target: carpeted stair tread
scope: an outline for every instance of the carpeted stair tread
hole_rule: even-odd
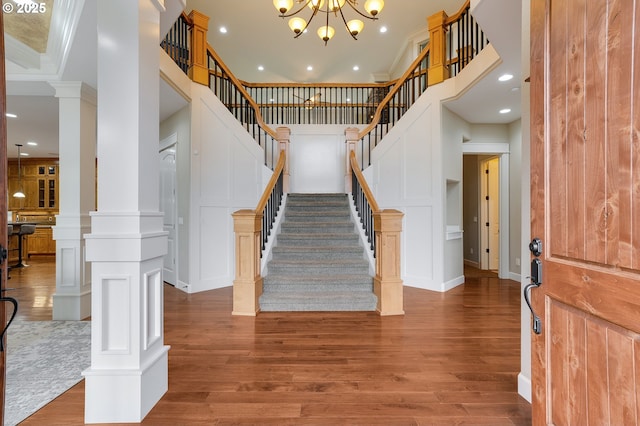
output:
[[[263,283],[263,293],[260,298],[261,311],[370,311],[376,309],[377,299],[373,291],[373,281],[369,273],[369,264],[365,257],[362,245],[350,212],[349,201],[345,194],[288,194],[282,222]]]
[[[291,292],[286,294],[278,294],[278,299],[261,302],[261,310],[266,312],[291,311],[304,311],[308,312],[319,311],[328,311],[327,306],[331,306],[333,311],[368,311],[375,310],[375,306],[377,302],[376,297],[373,293],[335,292],[322,294],[310,295],[307,293],[299,293]],[[373,305],[373,309],[369,308]]]

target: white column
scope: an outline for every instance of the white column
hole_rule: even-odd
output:
[[[53,296],[53,320],[81,320],[91,315],[91,285],[90,264],[85,261],[85,245],[84,234],[91,232],[89,212],[95,210],[96,116],[96,90],[81,82],[52,82],[59,105],[59,213],[56,218],[56,224],[53,228],[53,237],[56,242],[56,292]]]
[[[163,322],[163,257],[167,250],[167,233],[163,231],[162,214],[159,210],[159,163],[157,159],[159,139],[159,16],[163,2],[156,0],[99,0],[98,5],[98,156],[98,211],[91,214],[91,234],[86,236],[87,259],[92,262],[92,326],[91,367],[85,371],[85,423],[140,422],[168,389],[168,346],[164,345]]]

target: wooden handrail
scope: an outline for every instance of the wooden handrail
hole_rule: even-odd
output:
[[[366,127],[359,133],[358,138],[360,139],[365,136],[378,125],[383,110],[396,93],[399,91],[405,81],[414,74],[415,69],[426,57],[429,53],[430,49],[430,43],[427,43],[425,47],[422,51],[405,72],[396,82],[394,86],[380,103],[369,125]]]
[[[231,81],[245,98],[256,114],[256,119],[260,127],[264,129],[267,133],[275,139],[277,139],[277,132],[266,124],[263,118],[258,105],[248,93],[241,82],[233,75],[211,46],[207,43],[207,54],[214,58],[214,59],[227,75]]]
[[[275,167],[271,178],[266,187],[260,200],[259,201],[255,210],[257,212],[262,212],[266,206],[270,196],[277,182],[280,175],[284,169],[286,159],[286,155],[285,151],[281,151],[279,155],[278,161]]]
[[[331,83],[327,82],[321,83],[293,83],[289,82],[275,83],[257,83],[247,82],[240,80],[245,87],[255,88],[270,87],[278,88],[282,87],[301,88],[332,88],[336,87],[355,88],[381,88],[389,86],[395,83],[397,80],[379,83]]]
[[[445,25],[449,25],[455,22],[459,19],[466,10],[466,9],[470,7],[470,0],[467,0],[464,5],[460,8],[458,12],[457,12],[453,15],[447,18],[445,22],[444,21]]]
[[[380,209],[376,201],[374,196],[367,183],[361,170],[360,166],[357,161],[355,151],[350,151],[350,162],[352,170],[356,177],[371,208],[372,212],[376,213],[380,211]]]
[[[189,16],[189,14],[188,16],[184,10],[181,12],[181,16],[184,21],[191,26],[193,25],[193,22]]]

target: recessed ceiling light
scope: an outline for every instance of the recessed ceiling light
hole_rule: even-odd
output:
[[[387,31],[387,27],[380,27],[380,32],[382,33],[386,33]]]
[[[261,71],[265,70],[264,69],[264,68],[261,64],[259,67],[258,65],[258,70]]]
[[[504,108],[499,111],[499,113],[503,114],[507,114],[507,113],[511,112],[511,109],[509,108]]]
[[[501,75],[498,79],[499,81],[503,82],[511,80],[514,76],[511,74],[506,73],[506,74]]]
[[[511,90],[512,92],[516,92],[520,90],[520,88],[518,87],[515,87],[511,88]]]
[[[268,100],[272,103],[275,102],[274,98],[270,98],[270,100]]]
[[[17,118],[17,115],[12,113],[6,113],[6,115],[5,113],[6,117],[11,118]]]
[[[20,155],[23,156],[29,156],[29,154],[25,152],[21,152]]]
[[[312,71],[313,69],[314,68],[310,65],[306,67],[307,71]]]
[[[33,141],[29,141],[28,140],[27,145],[33,146],[37,146],[38,144],[38,143]]]
[[[357,65],[353,66],[353,70],[356,71],[360,70],[359,69],[359,67],[360,66]]]
[[[226,34],[227,32],[227,28],[223,26],[221,28],[220,26],[219,32],[223,34]]]

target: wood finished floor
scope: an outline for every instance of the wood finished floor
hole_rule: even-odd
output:
[[[380,318],[373,313],[264,313],[255,318],[230,316],[232,291],[228,288],[190,295],[169,286],[165,286],[165,343],[171,346],[169,354],[169,390],[143,421],[146,425],[531,425],[531,407],[517,392],[517,378],[520,368],[520,292],[518,283],[468,268],[466,284],[443,294],[405,287],[405,316]],[[51,297],[55,289],[55,265],[50,259],[39,258],[31,261],[30,268],[12,271],[9,294],[21,300],[20,317],[30,320],[50,319]],[[26,420],[22,425],[83,425],[84,386],[81,382]]]

